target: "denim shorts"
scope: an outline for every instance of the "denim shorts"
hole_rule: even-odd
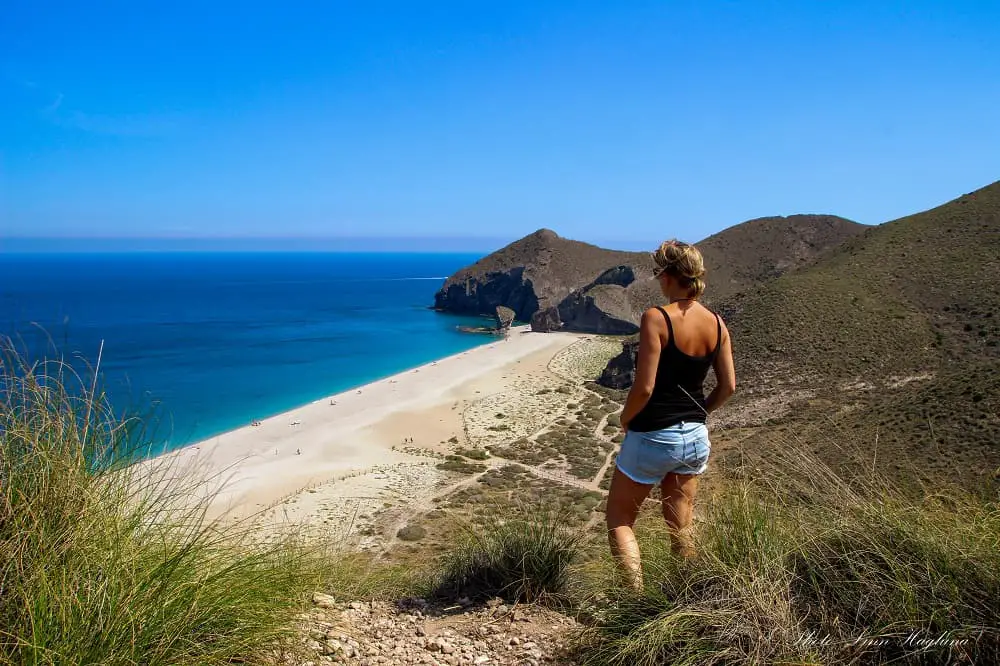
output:
[[[682,422],[665,429],[648,432],[628,431],[617,457],[616,466],[621,472],[634,481],[641,484],[658,484],[668,474],[697,475],[706,471],[710,450],[710,442],[706,425],[700,422]]]

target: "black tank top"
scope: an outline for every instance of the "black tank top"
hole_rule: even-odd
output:
[[[707,414],[705,409],[704,380],[718,353],[721,343],[721,319],[714,313],[717,323],[717,342],[713,351],[703,356],[691,356],[677,349],[670,317],[662,307],[657,307],[666,320],[669,336],[667,346],[661,351],[654,387],[649,401],[629,425],[629,429],[638,432],[648,432],[668,428],[681,422],[705,422]]]

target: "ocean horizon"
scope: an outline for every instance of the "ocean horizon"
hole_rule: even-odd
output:
[[[246,253],[173,252],[169,253],[0,253],[0,330],[33,359],[62,357],[85,375],[101,353],[100,383],[117,415],[152,415],[153,426],[148,434],[159,449],[175,449],[317,400],[492,341],[489,337],[457,332],[458,325],[481,325],[483,320],[432,311],[433,297],[447,276],[482,256],[468,253],[374,253],[370,252]]]

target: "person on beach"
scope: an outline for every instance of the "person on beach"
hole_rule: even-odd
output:
[[[690,533],[693,503],[700,475],[706,470],[710,451],[710,443],[705,421],[708,414],[722,406],[735,391],[735,375],[731,342],[726,325],[719,316],[698,302],[705,289],[703,255],[692,245],[672,240],[664,242],[654,254],[654,276],[669,304],[648,309],[642,316],[635,379],[620,417],[625,436],[618,455],[608,499],[606,515],[611,551],[635,589],[643,587],[640,551],[632,528],[641,506],[655,484],[660,484],[663,516],[670,529],[673,551],[686,558],[695,554]],[[702,389],[709,367],[715,370],[717,385],[706,400]]]

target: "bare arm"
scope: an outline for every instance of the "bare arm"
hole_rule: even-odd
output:
[[[635,379],[627,398],[621,417],[622,426],[626,431],[630,423],[647,404],[652,394],[662,348],[662,336],[666,331],[666,324],[662,316],[653,308],[643,314],[640,326],[640,340]]]
[[[736,387],[736,382],[731,339],[727,328],[723,322],[722,327],[722,337],[719,352],[716,356],[713,366],[718,384],[706,400],[706,411],[710,413],[718,409],[734,394]]]

